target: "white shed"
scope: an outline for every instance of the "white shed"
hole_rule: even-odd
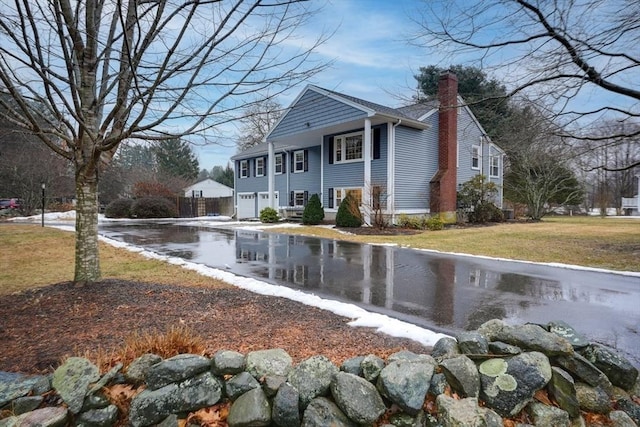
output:
[[[184,193],[185,197],[203,197],[207,198],[228,197],[233,197],[234,193],[234,189],[211,179],[207,178],[192,185],[184,189]]]

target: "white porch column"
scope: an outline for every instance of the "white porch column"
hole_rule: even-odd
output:
[[[268,194],[269,202],[268,206],[272,208],[277,210],[277,207],[275,205],[275,193],[274,195],[275,187],[275,165],[274,146],[273,141],[268,141],[268,157],[267,161],[268,167],[267,166],[268,184]]]
[[[372,207],[371,198],[372,189],[371,176],[372,141],[371,134],[371,120],[367,117],[364,124],[364,139],[363,143],[364,147],[364,151],[363,155],[364,159],[364,187],[362,196],[362,200],[364,208],[364,223],[371,226],[371,211]]]

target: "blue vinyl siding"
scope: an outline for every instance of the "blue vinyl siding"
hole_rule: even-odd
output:
[[[395,207],[398,212],[406,209],[427,209],[429,205],[429,197],[430,181],[437,171],[438,166],[437,115],[433,115],[430,120],[436,129],[420,130],[399,126],[396,129],[395,188],[393,192],[395,200]]]
[[[268,184],[266,176],[260,177],[255,177],[255,157],[248,160],[249,170],[249,177],[245,178],[240,178],[239,170],[240,166],[240,161],[236,160],[235,164],[236,182],[236,193],[266,191],[267,186]],[[264,157],[263,155],[258,157]]]
[[[308,191],[310,196],[315,193],[320,195],[321,173],[321,147],[319,146],[307,148],[308,152],[308,172],[290,173],[289,178],[290,180],[289,191]],[[288,205],[289,199],[289,193],[286,194],[286,204],[284,197],[280,204],[285,206]],[[290,160],[288,160],[287,171],[290,172]],[[280,197],[283,197],[282,192]]]
[[[324,187],[325,191],[321,199],[324,207],[329,207],[328,192],[328,188],[343,188],[364,187],[364,161],[350,163],[336,164],[330,164],[329,159],[330,145],[329,140],[333,135],[326,135],[323,140],[325,157],[324,160]],[[380,130],[380,158],[371,160],[371,184],[382,186],[386,193],[387,175],[387,167],[388,145],[387,125],[372,127]],[[364,130],[361,128],[342,132],[336,135]],[[371,152],[373,157],[373,147]],[[337,210],[337,205],[333,207]]]
[[[320,193],[321,152],[319,146],[306,148],[308,155],[308,172],[291,173],[291,158],[293,151],[286,152],[285,156],[286,168],[286,173],[275,176],[275,185],[274,190],[279,193],[279,206],[284,207],[289,205],[289,191],[308,191],[310,196],[315,193]],[[256,193],[268,191],[268,176],[256,177],[254,172],[255,158],[248,159],[249,163],[250,176],[247,178],[239,178],[239,168],[240,160],[236,160],[235,164],[236,178],[236,194],[248,192],[252,192]]]
[[[483,174],[487,179],[499,186],[499,200],[502,201],[503,171],[503,158],[500,159],[500,177],[490,177],[490,160],[491,156],[501,156],[502,154],[498,148],[493,144],[489,143],[487,139],[482,140],[483,131],[479,128],[466,109],[461,109],[458,120],[458,169],[457,178],[458,186],[468,181],[478,174]],[[480,169],[472,169],[471,165],[472,157],[472,145],[481,146],[482,150],[481,164]]]
[[[304,132],[353,120],[360,118],[364,119],[367,114],[363,111],[318,93],[310,88],[288,111],[283,119],[270,134],[269,138],[272,139]]]
[[[373,186],[378,185],[383,187],[383,191],[387,192],[386,185],[387,187],[387,169],[388,147],[388,136],[387,125],[385,125],[373,128],[378,128],[380,132],[380,158],[371,160],[371,181]],[[372,151],[372,157],[373,155],[373,149]]]

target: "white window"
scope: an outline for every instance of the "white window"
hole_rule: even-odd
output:
[[[281,152],[280,154],[276,154],[274,160],[274,173],[277,174],[282,174],[284,170],[283,168],[284,160],[283,155]]]
[[[297,207],[304,207],[305,202],[304,191],[295,191],[294,194],[294,206]]]
[[[249,177],[249,165],[248,160],[242,160],[240,163],[240,178],[245,178]]]
[[[300,172],[304,172],[304,159],[305,155],[304,150],[294,151],[294,168],[293,172],[295,173]]]
[[[256,161],[256,177],[261,177],[265,175],[265,163],[264,158],[258,158],[254,161]]]
[[[490,177],[499,177],[500,171],[500,157],[498,156],[491,156],[490,159]]]
[[[481,155],[480,150],[480,146],[476,145],[472,145],[471,162],[471,168],[474,169],[479,170],[480,168],[480,160]]]
[[[363,132],[352,133],[334,137],[334,163],[341,163],[357,161],[361,161],[363,158]]]
[[[334,190],[334,194],[335,204],[336,210],[340,205],[342,201],[348,194],[355,198],[359,206],[362,204],[362,188],[339,188]]]

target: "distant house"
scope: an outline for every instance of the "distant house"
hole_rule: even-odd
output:
[[[211,179],[207,178],[196,183],[184,189],[184,197],[206,198],[233,197],[234,193],[234,189]]]
[[[264,142],[232,157],[235,167],[236,210],[239,219],[257,217],[264,207],[272,206],[284,214],[302,210],[313,193],[319,194],[328,219],[334,217],[343,198],[350,193],[359,200],[368,224],[372,209],[379,209],[394,222],[399,214],[420,215],[439,213],[447,220],[455,219],[457,191],[460,185],[480,173],[502,188],[504,152],[489,140],[481,126],[457,93],[457,77],[450,72],[440,77],[438,100],[397,108],[390,108],[337,92],[310,85],[301,92],[267,136]],[[496,204],[502,207],[502,189]]]

